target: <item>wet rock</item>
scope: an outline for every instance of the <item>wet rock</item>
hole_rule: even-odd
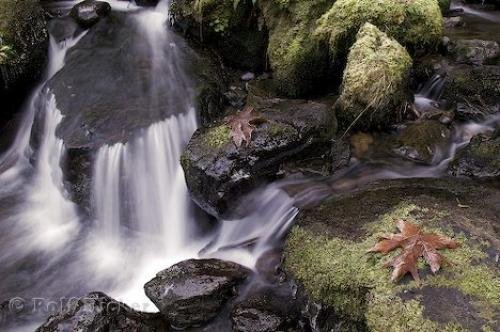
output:
[[[494,321],[484,320],[484,314],[497,310],[498,302],[496,294],[500,291],[497,280],[498,268],[490,251],[497,252],[500,241],[496,228],[500,205],[498,201],[499,189],[494,187],[479,186],[471,181],[452,179],[380,180],[353,192],[336,195],[316,206],[302,209],[296,220],[296,225],[287,238],[284,250],[284,267],[288,275],[298,283],[312,303],[308,315],[320,330],[330,330],[335,327],[350,331],[395,331],[410,330],[439,332],[451,327],[471,331],[494,329]],[[394,233],[397,219],[403,219],[421,225],[425,230],[453,237],[461,243],[460,248],[453,250],[443,250],[443,254],[453,259],[453,264],[443,266],[437,274],[433,275],[428,268],[418,268],[425,288],[414,282],[407,276],[398,283],[390,283],[390,270],[382,266],[388,257],[381,255],[367,254],[366,250],[376,244],[381,234]],[[439,301],[448,302],[450,311],[442,312],[448,306],[438,305]],[[438,292],[427,291],[425,287],[430,287]]]
[[[465,24],[463,18],[460,16],[456,16],[452,17],[448,17],[444,18],[445,26],[447,28],[451,28],[464,26]]]
[[[148,282],[144,287],[147,295],[159,309],[161,313],[171,324],[174,328],[183,329],[203,325],[215,317],[226,302],[236,294],[236,287],[244,281],[249,274],[249,270],[235,263],[222,261],[214,259],[206,259],[202,260],[188,260],[177,264],[157,274],[155,278]]]
[[[329,142],[336,129],[336,122],[331,109],[331,101],[288,100],[264,95],[267,90],[261,91],[253,87],[247,102],[269,121],[256,127],[253,132],[251,142],[238,148],[231,141],[229,127],[222,123],[206,128],[200,128],[192,137],[181,159],[188,187],[193,200],[203,209],[214,216],[223,215],[234,202],[265,179],[275,178],[279,171],[281,163],[291,160],[307,159],[315,155],[321,155],[324,150],[329,149]]]
[[[398,141],[400,145],[395,151],[398,154],[404,157],[412,160],[429,164],[433,162],[434,157],[439,156],[439,153],[444,151],[449,143],[450,139],[450,130],[445,126],[436,121],[424,121],[411,124],[402,130],[399,136]]]
[[[233,323],[233,331],[238,332],[266,332],[289,331],[299,331],[299,303],[293,296],[293,291],[286,286],[275,286],[265,287],[251,293],[243,301],[236,303],[231,313],[231,319]]]
[[[123,13],[113,12],[93,26],[74,48],[68,51],[64,66],[48,83],[49,90],[55,95],[58,108],[64,116],[56,131],[57,136],[63,140],[69,155],[62,166],[70,172],[65,172],[66,186],[72,197],[85,208],[90,205],[90,162],[95,151],[105,144],[112,145],[119,142],[126,142],[140,131],[152,124],[186,109],[185,91],[194,91],[187,98],[193,99],[194,105],[199,111],[202,123],[208,122],[219,116],[224,101],[222,93],[226,88],[219,67],[204,53],[194,51],[178,35],[172,34],[172,44],[165,46],[166,57],[170,55],[172,47],[176,47],[183,61],[179,66],[185,66],[185,71],[192,83],[192,87],[179,87],[180,91],[172,92],[167,80],[154,80],[154,75],[164,75],[152,66],[151,48],[136,17]],[[152,98],[145,91],[158,92],[157,98]],[[38,120],[34,127],[42,125]]]
[[[0,127],[16,113],[34,84],[38,82],[42,76],[47,58],[48,41],[45,14],[37,0],[13,1],[0,1],[0,100],[2,100],[2,110],[0,116]]]
[[[234,1],[230,0],[213,1],[175,0],[170,7],[175,27],[184,33],[206,44],[214,47],[228,65],[245,70],[259,71],[265,68],[267,39],[267,30],[258,20],[257,10],[251,0]]]
[[[477,65],[490,64],[494,64],[500,56],[500,45],[496,41],[474,40],[458,40],[450,43],[447,47],[447,51],[457,63],[465,63]]]
[[[92,26],[98,22],[101,18],[108,15],[111,11],[111,5],[107,2],[91,0],[86,0],[81,2],[74,6],[70,12],[70,16],[80,25],[84,28],[88,28]]]
[[[350,51],[342,85],[340,98],[337,103],[337,114],[340,125],[344,128],[353,128],[366,129],[390,126],[401,118],[411,98],[409,91],[408,77],[412,64],[412,60],[404,47],[371,24],[367,23],[358,33],[357,40]]]
[[[441,69],[442,75],[446,77],[446,82],[443,90],[442,99],[447,101],[450,106],[456,108],[459,118],[466,119],[472,119],[466,114],[480,114],[484,115],[498,111],[500,103],[500,66],[486,65],[481,66],[463,65],[453,65],[451,66],[445,66]],[[482,116],[473,116],[474,119]]]
[[[450,174],[456,176],[481,177],[495,177],[500,176],[500,137],[494,138],[479,135],[473,138],[468,146],[458,152],[454,160],[450,165]]]
[[[83,332],[106,331],[130,331],[153,332],[162,332],[171,330],[169,326],[162,318],[159,314],[144,313],[136,311],[124,304],[116,301],[102,293],[95,292],[74,301],[70,301],[62,311],[48,318],[46,322],[35,331],[38,332],[62,332],[79,331]]]
[[[48,29],[51,35],[58,44],[64,41],[72,38],[76,36],[82,30],[76,22],[70,17],[63,17],[61,18],[54,18],[49,21]]]

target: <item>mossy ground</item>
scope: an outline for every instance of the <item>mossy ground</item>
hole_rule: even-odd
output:
[[[366,23],[359,31],[356,42],[350,50],[342,84],[340,103],[343,109],[337,115],[346,127],[355,122],[359,127],[367,128],[373,126],[386,126],[401,115],[397,113],[405,106],[408,93],[407,81],[412,64],[412,60],[406,49],[395,40],[389,37],[372,24]]]
[[[468,216],[459,220],[460,210],[452,199],[453,195],[448,198],[437,195],[418,195],[404,198],[395,189],[389,205],[382,208],[378,205],[388,203],[380,196],[387,195],[382,192],[376,192],[371,195],[322,204],[312,215],[307,211],[299,220],[299,226],[292,230],[285,245],[285,266],[292,276],[304,286],[307,293],[313,300],[327,305],[345,320],[357,322],[364,321],[371,331],[435,331],[490,330],[497,326],[498,312],[500,308],[500,280],[497,266],[485,262],[489,260],[486,248],[491,248],[498,244],[498,239],[480,214],[473,220],[475,213],[461,213]],[[390,282],[390,270],[382,267],[382,262],[398,253],[394,252],[387,257],[380,254],[367,254],[367,250],[375,244],[381,234],[395,232],[395,221],[400,218],[419,224],[427,231],[457,238],[461,245],[460,249],[440,251],[450,263],[442,268],[437,275],[432,275],[423,262],[418,263],[422,282],[421,286],[407,276],[398,284]],[[439,289],[445,297],[448,289],[461,294],[471,301],[470,305],[476,312],[466,314],[473,315],[472,323],[459,315],[453,316],[446,321],[436,321],[429,318],[427,300],[423,288]],[[358,224],[348,225],[355,222],[356,214],[361,214]],[[420,294],[407,299],[401,294]],[[339,218],[349,214],[353,215],[347,221]],[[451,303],[449,310],[453,310],[459,303]],[[352,237],[348,229],[357,229]],[[485,227],[478,232],[472,230],[478,227]],[[493,236],[481,237],[481,233]]]

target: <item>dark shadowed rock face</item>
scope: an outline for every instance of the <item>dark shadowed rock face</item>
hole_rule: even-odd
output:
[[[179,71],[175,76],[187,73],[189,85],[172,86],[170,77],[166,74],[168,65],[161,64],[159,70],[153,62],[152,49],[143,26],[137,20],[146,18],[140,13],[126,13],[112,12],[87,31],[85,36],[67,54],[64,67],[48,82],[49,89],[55,96],[58,108],[64,117],[57,129],[56,135],[63,140],[68,152],[65,168],[70,170],[70,174],[65,174],[69,190],[76,202],[88,205],[90,164],[94,152],[103,145],[127,141],[139,131],[154,123],[186,110],[187,101],[183,92],[187,91],[204,120],[217,115],[224,84],[213,61],[205,53],[199,54],[190,48],[183,39],[172,33],[170,43],[166,43],[164,51],[169,64],[174,52],[179,52]],[[65,19],[59,19],[53,25],[53,29],[62,39],[73,36],[78,29],[73,26]],[[35,128],[40,124],[35,123]]]
[[[247,103],[263,115],[267,122],[256,127],[249,144],[236,147],[231,140],[229,127],[221,123],[211,127],[199,129],[193,136],[181,160],[185,172],[187,184],[193,199],[202,209],[215,216],[223,215],[227,210],[230,203],[239,198],[257,185],[263,180],[275,178],[283,162],[310,158],[315,155],[321,155],[329,146],[330,139],[336,130],[336,123],[331,100],[314,101],[281,99],[270,96],[264,96],[251,91]]]
[[[293,298],[293,291],[286,286],[276,287],[278,286],[268,286],[253,292],[244,300],[235,304],[231,315],[231,319],[233,323],[233,331],[238,332],[263,332],[286,331],[299,331],[298,327],[299,315],[300,311],[299,306],[299,301]]]
[[[47,321],[35,331],[40,332],[65,332],[78,331],[82,332],[129,331],[152,332],[165,332],[170,330],[168,324],[164,322],[159,314],[154,314],[137,312],[126,305],[112,299],[104,294],[96,292],[67,305],[66,309],[55,315],[49,317]]]
[[[235,287],[245,280],[249,274],[249,270],[235,263],[222,261],[214,259],[207,259],[203,260],[187,260],[173,266],[157,274],[155,278],[145,285],[145,291],[147,295],[160,310],[164,317],[170,322],[173,327],[181,329],[202,325],[215,317],[226,301],[236,294]]]
[[[83,27],[89,27],[95,24],[99,21],[101,17],[108,15],[111,11],[111,5],[106,2],[90,0],[86,0],[81,2],[74,6],[70,12],[70,16],[74,19]]]

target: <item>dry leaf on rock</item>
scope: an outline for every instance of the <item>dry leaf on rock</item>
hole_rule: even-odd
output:
[[[397,248],[401,248],[403,252],[384,264],[386,267],[391,266],[394,268],[391,278],[392,281],[399,281],[406,273],[410,273],[418,283],[420,280],[417,268],[418,259],[422,256],[430,266],[433,273],[437,273],[441,266],[444,260],[443,256],[436,251],[443,248],[454,249],[459,246],[457,242],[447,237],[431,233],[423,233],[416,225],[402,220],[397,220],[397,227],[401,233],[384,235],[382,240],[369,250],[369,252],[379,252],[385,254]]]
[[[232,129],[230,134],[233,141],[236,146],[240,147],[245,140],[247,147],[250,142],[252,133],[256,125],[263,123],[267,121],[261,114],[255,111],[253,107],[249,107],[247,106],[241,111],[235,114],[227,116],[224,120],[227,125]]]

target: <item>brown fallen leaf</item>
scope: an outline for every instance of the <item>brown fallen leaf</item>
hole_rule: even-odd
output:
[[[416,225],[402,220],[397,220],[397,227],[401,233],[396,234],[387,234],[383,236],[381,241],[377,243],[374,247],[368,250],[368,252],[379,252],[385,254],[397,248],[401,248],[403,252],[384,264],[385,267],[392,266],[394,269],[391,276],[391,281],[398,281],[407,273],[411,274],[414,280],[420,283],[420,279],[417,268],[418,258],[423,257],[430,266],[431,270],[434,274],[439,270],[445,258],[436,251],[443,248],[453,249],[457,248],[460,245],[455,241],[447,237],[431,233],[423,233]]]
[[[235,114],[231,115],[225,117],[224,121],[231,129],[230,135],[234,143],[239,148],[245,140],[247,147],[250,142],[252,133],[256,125],[263,123],[267,121],[261,114],[255,111],[253,107],[246,106],[242,111]]]

